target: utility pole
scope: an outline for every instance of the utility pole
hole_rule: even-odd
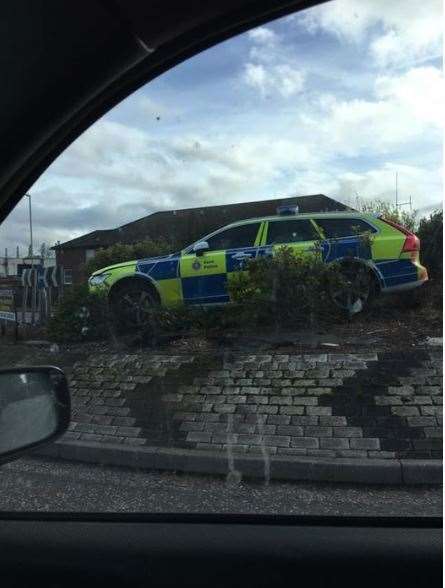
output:
[[[399,202],[398,197],[398,172],[396,172],[396,183],[395,187],[396,191],[395,193],[396,203],[396,211],[398,211],[400,207],[408,205],[410,206],[410,212],[412,212],[412,198],[411,194],[409,197],[409,201],[405,202]]]
[[[398,172],[396,172],[395,175],[395,200],[396,210],[398,210]]]

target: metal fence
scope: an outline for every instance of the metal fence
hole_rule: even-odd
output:
[[[25,269],[20,277],[10,277],[0,278],[0,323],[2,335],[6,332],[7,325],[14,322],[16,330],[18,326],[44,326],[52,315],[55,307],[63,296],[65,279],[63,266],[56,266],[44,268],[40,267]]]

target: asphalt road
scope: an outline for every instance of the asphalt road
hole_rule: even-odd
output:
[[[430,487],[393,487],[316,483],[291,483],[271,482],[268,486],[261,482],[243,481],[237,484],[230,483],[223,478],[217,477],[159,472],[148,472],[35,458],[27,458],[0,466],[0,511],[142,512],[257,513],[356,516],[382,515],[391,516],[442,516],[442,489]]]

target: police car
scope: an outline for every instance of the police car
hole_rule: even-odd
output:
[[[396,223],[373,215],[353,212],[309,213],[299,214],[295,207],[284,206],[277,210],[278,215],[240,221],[221,228],[195,242],[178,253],[116,264],[94,272],[89,281],[91,289],[106,288],[113,308],[135,324],[140,324],[155,305],[170,307],[180,304],[197,305],[221,304],[231,302],[226,286],[231,273],[244,269],[247,261],[266,255],[273,255],[278,248],[288,246],[298,253],[319,252],[326,263],[339,261],[345,277],[345,287],[332,295],[336,303],[345,308],[362,310],[373,294],[413,290],[428,280],[427,270],[419,262],[420,242],[416,235]]]

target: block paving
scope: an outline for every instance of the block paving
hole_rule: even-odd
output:
[[[327,457],[384,458],[441,458],[442,452],[442,353],[418,348],[409,352],[337,354],[333,353],[291,354],[268,353],[248,354],[224,353],[217,356],[194,354],[177,355],[146,353],[124,354],[100,354],[74,366],[70,383],[72,398],[72,421],[64,439],[142,446],[177,447],[258,454]]]

